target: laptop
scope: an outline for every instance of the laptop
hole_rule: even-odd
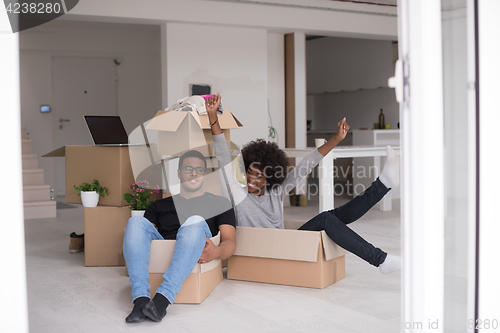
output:
[[[85,115],[84,118],[88,129],[95,146],[120,146],[124,147],[129,146],[146,145],[139,143],[133,144],[128,142],[128,137],[120,117],[118,116],[99,116]]]

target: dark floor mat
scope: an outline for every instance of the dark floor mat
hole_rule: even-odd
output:
[[[68,204],[61,202],[56,202],[56,209],[62,209],[77,208],[77,206]]]

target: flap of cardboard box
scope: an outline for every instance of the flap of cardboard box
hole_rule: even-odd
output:
[[[184,120],[187,118],[197,122],[202,129],[210,129],[208,115],[200,115],[195,111],[191,111],[187,112],[183,111],[158,111],[154,117],[145,128],[151,130],[172,131],[176,131]],[[242,125],[230,111],[226,110],[223,113],[218,115],[218,121],[221,129],[235,129],[241,127]]]
[[[281,259],[301,261],[316,262],[318,258],[318,248],[320,241],[320,233],[315,231],[304,231],[281,229],[244,227],[236,227],[236,248],[234,255],[257,257],[264,258]]]
[[[284,221],[284,225],[285,229],[297,230],[299,228],[308,221],[304,220],[289,220],[285,219]]]
[[[339,246],[331,240],[328,236],[325,231],[321,231],[322,242],[324,251],[325,257],[327,261],[345,254],[349,252]],[[302,220],[289,220],[285,219],[284,222],[285,229],[296,230],[308,221]]]
[[[174,131],[176,131],[187,116],[190,116],[190,112],[184,112],[180,111],[176,112],[170,111],[158,111],[154,117],[149,123],[146,127],[146,129],[151,130]]]
[[[174,253],[176,241],[174,240],[153,240],[151,244],[150,254],[150,260],[148,270],[149,273],[164,273],[169,267]],[[207,272],[217,267],[220,261],[219,259],[203,264],[196,264],[191,273],[202,273]],[[217,246],[220,244],[220,232],[217,235],[211,238],[212,242]]]
[[[234,116],[229,110],[224,110],[222,114],[218,114],[218,121],[221,128],[222,129],[235,129],[241,127],[242,125]],[[203,129],[210,129],[208,115],[200,115],[199,117],[200,125]]]
[[[348,251],[344,249],[331,240],[329,236],[327,235],[325,231],[321,231],[321,234],[325,258],[328,261],[334,258],[344,255],[348,253]]]
[[[65,155],[65,150],[66,146],[62,146],[62,147],[56,149],[46,154],[41,156],[42,157],[64,157]]]

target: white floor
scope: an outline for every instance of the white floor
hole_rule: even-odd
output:
[[[123,267],[84,267],[84,253],[72,254],[68,253],[69,235],[73,231],[83,233],[83,208],[57,210],[58,217],[53,219],[29,220],[25,222],[30,333],[115,332],[205,332],[340,332],[344,333],[361,332],[398,332],[400,324],[400,272],[384,275],[377,269],[351,254],[346,255],[346,278],[322,290],[238,281],[224,279],[214,291],[200,305],[169,305],[167,316],[158,324],[148,320],[138,324],[127,324],[124,320],[132,308],[129,283]],[[394,201],[392,212],[382,212],[375,208],[358,221],[350,225],[353,229],[374,245],[392,254],[400,254],[400,230],[399,201]],[[308,207],[285,207],[286,219],[309,219],[319,211],[312,201]],[[336,198],[337,205],[346,202],[347,198]]]

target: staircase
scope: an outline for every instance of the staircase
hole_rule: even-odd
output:
[[[50,191],[50,186],[44,184],[44,170],[38,168],[38,156],[32,153],[32,139],[27,139],[26,132],[26,127],[21,128],[22,149],[23,189],[24,211],[24,218],[28,219],[51,218],[56,217],[56,202],[51,200]]]

